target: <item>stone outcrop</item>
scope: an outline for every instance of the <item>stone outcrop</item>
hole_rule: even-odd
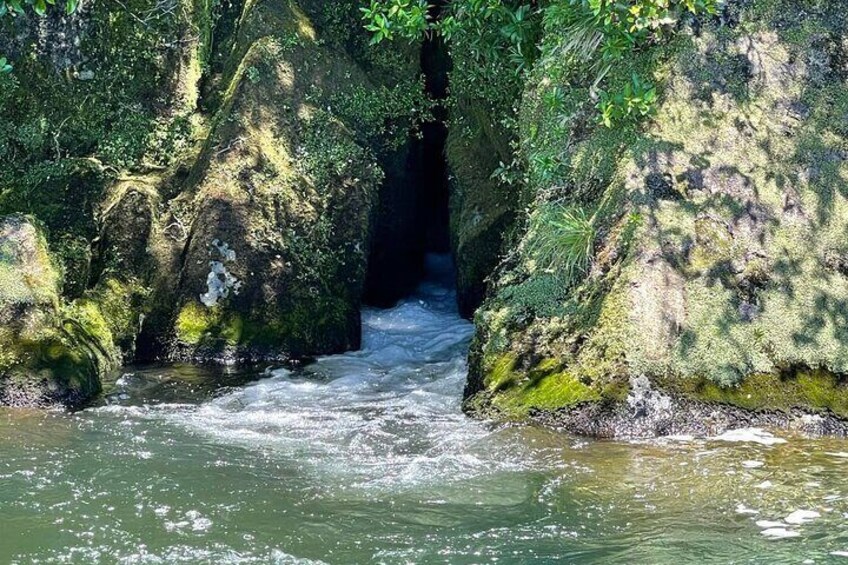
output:
[[[100,376],[118,361],[118,353],[98,312],[83,308],[65,308],[60,297],[61,277],[49,255],[43,233],[33,221],[21,216],[11,216],[0,221],[0,400],[3,404],[19,406],[63,404],[77,404],[100,390]]]
[[[45,269],[50,268],[41,303],[31,297],[32,322],[4,328],[0,385],[7,391],[0,404],[79,403],[97,392],[102,373],[122,362],[162,360],[225,361],[279,360],[347,350],[359,346],[359,313],[380,197],[405,185],[411,133],[426,105],[414,50],[368,47],[356,2],[233,2],[224,6],[190,0],[167,2],[94,0],[69,17],[52,10],[45,19],[32,15],[0,21],[0,50],[15,63],[15,72],[0,77],[3,116],[0,131],[0,153],[7,163],[0,173],[0,216],[17,223],[18,213],[31,214],[46,230],[36,238]],[[24,263],[6,263],[8,276],[23,277]],[[21,305],[4,296],[9,312]]]
[[[848,272],[842,267],[848,226],[848,124],[846,20],[836,5],[754,2],[729,3],[724,16],[681,31],[669,45],[653,47],[614,71],[627,79],[633,71],[662,80],[655,114],[637,126],[606,127],[593,123],[594,107],[569,104],[590,98],[587,82],[561,60],[543,57],[528,78],[522,102],[520,144],[529,160],[526,229],[512,257],[503,264],[477,320],[478,326],[468,390],[468,407],[522,419],[530,415],[581,429],[572,414],[618,415],[614,409],[587,411],[586,406],[624,406],[634,378],[644,378],[682,407],[728,405],[748,411],[798,410],[848,416],[848,324]],[[594,238],[592,266],[578,277],[543,254],[560,229],[544,219],[570,207],[586,209]],[[546,45],[569,39],[550,29]],[[551,104],[553,88],[565,104]]]

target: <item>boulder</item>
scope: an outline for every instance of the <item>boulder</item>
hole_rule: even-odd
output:
[[[835,5],[755,1],[730,4],[724,17],[685,29],[668,45],[651,48],[612,72],[608,81],[628,80],[632,72],[658,79],[660,96],[655,115],[635,124],[607,128],[597,124],[587,82],[554,56],[544,55],[527,82],[521,113],[522,147],[530,164],[531,191],[525,232],[511,261],[504,264],[480,314],[468,390],[469,407],[492,409],[521,418],[544,413],[547,423],[588,404],[623,405],[634,381],[643,382],[681,402],[736,406],[751,411],[807,410],[848,418],[848,322],[848,273],[841,267],[848,227],[848,107],[844,16]],[[550,254],[569,252],[558,223],[546,220],[571,208],[586,210],[593,237],[592,267],[575,275],[564,260],[550,262]],[[547,45],[569,40],[563,30],[548,30]],[[564,98],[564,105],[549,104],[555,87]]]
[[[100,315],[85,308],[71,309],[63,307],[59,292],[61,278],[50,258],[44,236],[33,220],[20,216],[8,216],[0,220],[0,405],[39,406],[58,404],[74,405],[86,400],[100,390],[100,377],[114,364],[116,352]]]

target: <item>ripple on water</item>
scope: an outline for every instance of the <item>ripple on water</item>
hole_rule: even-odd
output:
[[[819,562],[847,555],[848,487],[843,479],[848,441],[782,438],[760,429],[737,430],[715,438],[632,442],[588,441],[537,428],[487,426],[463,417],[459,401],[466,376],[465,355],[473,327],[456,315],[453,294],[438,285],[425,285],[418,296],[388,310],[363,313],[363,350],[325,358],[297,371],[275,370],[256,383],[231,389],[210,400],[167,396],[164,402],[133,406],[119,403],[77,414],[0,415],[0,562],[246,563],[479,562],[682,563],[709,556],[717,562],[759,561],[766,555],[771,562]],[[151,379],[127,376],[117,385],[131,397],[136,383],[149,393]]]

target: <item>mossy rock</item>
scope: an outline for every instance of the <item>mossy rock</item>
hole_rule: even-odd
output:
[[[181,272],[161,301],[171,300],[171,317],[160,340],[168,349],[166,356],[185,359],[265,359],[344,351],[359,345],[359,311],[375,205],[383,174],[362,124],[343,121],[340,115],[328,110],[334,99],[352,91],[372,88],[364,71],[342,52],[328,49],[306,13],[293,4],[258,2],[245,6],[232,59],[225,67],[231,72],[211,134],[189,178],[187,189],[169,205],[181,211],[190,229],[181,261]]]
[[[60,276],[50,257],[45,238],[34,221],[21,216],[7,216],[0,221],[0,343],[0,404],[23,406],[60,404],[77,404],[90,398],[100,390],[100,378],[119,358],[109,330],[97,307],[81,302],[69,307],[63,305],[59,292]]]
[[[569,67],[546,50],[528,80],[521,112],[521,147],[530,165],[530,218],[552,202],[584,207],[594,214],[597,231],[593,266],[575,282],[565,273],[539,266],[535,242],[545,224],[531,222],[510,263],[504,264],[477,321],[481,337],[477,342],[476,392],[493,395],[495,405],[512,393],[492,389],[498,358],[516,358],[517,383],[529,379],[539,359],[555,359],[562,370],[540,379],[537,386],[544,391],[546,379],[561,380],[562,371],[604,399],[617,400],[631,378],[647,375],[657,387],[707,402],[727,403],[753,410],[788,409],[828,410],[846,418],[844,375],[848,375],[848,272],[842,267],[848,223],[848,162],[844,158],[848,145],[848,74],[843,55],[846,20],[836,7],[822,3],[763,0],[730,6],[734,25],[703,21],[697,34],[685,28],[670,44],[649,49],[611,71],[608,81],[627,80],[633,70],[653,78],[662,93],[654,116],[639,124],[624,124],[608,129],[594,123],[594,108],[567,104],[568,118],[543,101],[549,88],[561,88],[568,102],[588,99],[579,67]],[[521,409],[552,408],[548,400],[523,395]],[[546,46],[568,39],[549,36]]]
[[[513,229],[520,201],[518,186],[507,184],[499,174],[513,160],[512,138],[515,132],[505,127],[502,120],[493,118],[517,103],[520,93],[518,89],[507,88],[499,91],[496,102],[471,92],[462,75],[469,72],[468,67],[478,64],[464,44],[451,45],[453,68],[450,75],[452,83],[458,83],[449,102],[449,128],[445,154],[448,167],[450,199],[450,230],[452,251],[456,260],[458,304],[462,316],[471,318],[485,297],[488,277],[493,273],[504,254],[504,245],[513,238]],[[505,67],[501,73],[507,77],[513,72]]]
[[[388,170],[395,187],[403,186],[409,134],[426,108],[414,47],[365,49],[369,35],[359,26],[358,2],[238,2],[225,6],[193,0],[182,0],[167,6],[148,0],[86,2],[70,17],[54,9],[45,17],[9,18],[0,23],[0,51],[14,62],[15,73],[0,76],[0,155],[8,160],[0,177],[0,214],[29,213],[45,225],[57,279],[49,324],[57,332],[92,334],[85,341],[99,368],[120,360],[169,358],[218,359],[223,352],[245,358],[288,357],[346,350],[359,344],[359,308],[378,200]],[[207,310],[199,298],[209,292],[210,262],[217,260],[237,287]],[[76,338],[55,339],[69,346],[68,359],[77,358]],[[29,358],[49,359],[31,347]]]

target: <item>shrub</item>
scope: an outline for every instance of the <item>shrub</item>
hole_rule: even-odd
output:
[[[633,0],[626,2],[611,0],[545,0],[529,3],[506,0],[450,0],[438,21],[431,19],[434,6],[425,0],[370,0],[369,6],[361,9],[366,28],[373,34],[372,44],[396,38],[415,39],[425,34],[439,33],[447,40],[460,41],[481,61],[480,69],[493,68],[498,69],[500,65],[486,65],[494,59],[506,59],[518,74],[532,64],[539,52],[540,23],[551,32],[565,30],[566,40],[559,45],[560,55],[579,64],[587,64],[594,77],[592,91],[602,99],[598,105],[599,121],[608,127],[625,118],[636,118],[648,115],[656,97],[653,85],[643,78],[634,76],[632,82],[619,91],[610,93],[598,89],[612,66],[642,47],[662,40],[673,31],[683,14],[716,14],[721,0]]]

